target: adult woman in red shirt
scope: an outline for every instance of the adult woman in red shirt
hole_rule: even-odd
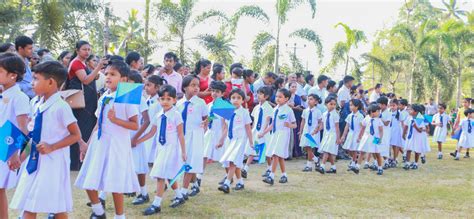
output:
[[[207,104],[213,101],[213,99],[211,95],[211,91],[209,91],[209,85],[212,79],[211,79],[210,75],[211,67],[211,63],[209,60],[205,59],[200,59],[196,64],[194,73],[199,77],[200,87],[200,92],[198,93],[198,97],[202,98],[205,102]]]
[[[87,68],[86,63],[85,63],[91,52],[91,47],[89,43],[85,41],[78,41],[76,44],[75,50],[68,68],[68,77],[66,83],[66,89],[79,89],[84,91],[85,108],[81,109],[73,109],[73,113],[77,120],[82,136],[81,146],[84,146],[89,139],[97,120],[95,116],[95,112],[97,108],[97,103],[98,99],[97,94],[95,80],[106,62],[106,59],[102,59],[93,71]],[[71,162],[71,170],[80,170],[80,151],[79,144],[70,145],[71,154],[70,152]]]

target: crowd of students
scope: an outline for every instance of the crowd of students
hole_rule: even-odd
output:
[[[449,135],[448,126],[452,126],[451,134],[459,136],[458,148],[452,155],[458,160],[463,149],[474,147],[474,112],[471,98],[465,98],[453,125],[445,104],[439,104],[438,111],[429,122],[424,116],[425,106],[410,102],[392,93],[382,94],[382,85],[378,84],[372,89],[366,90],[350,76],[346,76],[338,83],[324,75],[300,74],[278,75],[271,72],[259,75],[237,62],[229,67],[230,78],[226,80],[226,66],[203,59],[197,61],[193,72],[188,72],[173,52],[165,53],[162,67],[143,65],[143,58],[134,51],[125,57],[113,56],[102,59],[90,54],[90,45],[82,40],[73,53],[91,56],[97,62],[92,71],[75,70],[73,63],[77,61],[87,66],[80,57],[73,55],[71,62],[45,60],[29,68],[30,60],[21,54],[32,44],[22,45],[23,36],[17,39],[16,53],[9,51],[0,54],[0,83],[2,90],[0,97],[0,124],[9,121],[32,138],[29,146],[14,155],[6,162],[0,161],[0,218],[8,218],[6,189],[17,187],[9,207],[19,210],[24,218],[35,218],[37,213],[48,213],[55,218],[65,218],[72,209],[72,194],[70,184],[70,164],[73,155],[68,146],[79,143],[78,159],[82,163],[74,185],[86,191],[92,212],[91,218],[106,218],[104,207],[107,193],[112,193],[115,209],[115,218],[125,218],[124,205],[124,194],[138,193],[132,202],[135,206],[150,203],[143,211],[143,215],[153,215],[161,212],[163,195],[168,187],[175,193],[170,208],[181,206],[190,198],[198,195],[207,164],[215,162],[222,164],[223,178],[217,189],[228,194],[235,181],[234,192],[245,189],[245,179],[252,176],[250,166],[262,156],[267,166],[262,182],[273,186],[278,167],[281,173],[278,183],[290,182],[284,161],[292,157],[307,156],[302,172],[314,170],[322,174],[337,174],[336,159],[350,158],[348,169],[358,175],[361,169],[372,169],[379,175],[403,162],[403,170],[414,170],[427,161],[425,156],[430,150],[428,136],[430,124],[435,127],[433,139],[438,145],[438,158],[443,159],[442,146]],[[82,81],[97,82],[95,113],[78,118],[60,94],[61,86],[73,78],[71,74]],[[139,105],[115,103],[117,88],[120,82],[144,83],[144,92]],[[229,119],[219,114],[213,105],[218,101],[228,101],[236,109]],[[84,134],[77,123],[84,119],[98,120],[88,134]],[[156,181],[156,191],[152,201],[146,188],[147,174]],[[31,97],[22,85],[26,74],[31,74]],[[170,181],[185,170],[181,181]]]

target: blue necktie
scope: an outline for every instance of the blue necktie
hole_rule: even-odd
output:
[[[233,137],[233,127],[234,119],[236,114],[234,113],[231,118],[230,121],[228,135],[229,139],[232,139]]]
[[[160,129],[159,138],[159,142],[163,145],[165,145],[166,141],[166,133],[167,119],[165,115],[166,114],[162,114],[161,119]]]
[[[109,101],[113,99],[113,97],[107,97],[107,96],[103,98],[101,102],[101,108],[98,120],[98,139],[100,139],[102,133],[102,129],[103,117],[105,106]]]
[[[30,155],[28,163],[26,167],[27,172],[30,174],[36,171],[37,169],[39,156],[39,152],[38,152],[36,147],[39,142],[40,142],[41,138],[41,133],[43,117],[43,112],[40,112],[38,108],[37,114],[35,118],[34,128],[32,134],[32,141]]]
[[[327,112],[326,127],[325,127],[328,132],[330,129],[330,112]]]
[[[471,133],[472,131],[472,125],[470,119],[466,120],[468,121],[468,133]]]
[[[186,127],[187,115],[188,107],[191,102],[189,101],[185,101],[184,106],[184,108],[182,112],[183,126],[183,132],[185,135],[186,131]]]
[[[280,109],[277,109],[274,114],[274,117],[272,123],[272,127],[273,125],[272,129],[272,133],[274,133],[276,130],[276,126],[277,118],[279,110]]]
[[[146,104],[147,102],[147,106],[149,106],[154,103],[153,102],[150,98],[150,100],[147,100]]]
[[[371,121],[370,130],[370,135],[374,136],[375,132],[375,130],[373,124],[374,119],[372,117]]]
[[[443,115],[440,115],[440,119],[441,127],[443,127]]]
[[[210,120],[208,124],[208,128],[211,129],[212,127],[213,121],[215,118],[214,119],[214,114],[212,110],[211,110],[210,114],[209,118],[210,116]]]
[[[413,132],[413,126],[415,121],[413,120],[412,119],[410,126],[408,137],[408,139],[411,139]]]
[[[256,126],[256,130],[259,131],[261,130],[262,123],[263,117],[263,109],[261,106],[260,109],[257,122]]]
[[[392,117],[390,121],[390,127],[392,127],[393,118],[397,115],[396,114],[392,114]]]
[[[351,120],[351,126],[350,127],[353,132],[354,130],[354,116],[355,116],[353,113]]]
[[[308,117],[308,126],[310,126],[311,128],[312,124],[312,111],[311,109]]]

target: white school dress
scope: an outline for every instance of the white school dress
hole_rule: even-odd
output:
[[[433,135],[433,142],[442,142],[442,143],[446,142],[447,131],[448,121],[450,120],[450,116],[445,113],[441,114],[438,113],[433,116],[433,122],[437,124],[442,123],[442,125],[441,127],[437,125],[436,124],[435,129]]]
[[[408,112],[406,108],[400,111],[400,118],[401,126],[402,132],[401,130],[402,136],[402,149],[405,150],[406,145],[406,141],[407,140],[403,139],[403,129],[408,126],[409,126],[411,117]]]
[[[133,156],[134,166],[136,174],[144,174],[148,173],[149,170],[146,150],[144,142],[143,142],[133,147],[132,148],[132,152]],[[142,113],[146,112],[148,115],[148,106],[144,97],[142,95],[141,101],[139,107],[139,112],[138,116],[139,128],[143,125],[143,118]],[[132,130],[131,129],[130,134],[131,138],[133,138],[137,132],[138,131]]]
[[[320,110],[316,107],[312,107],[314,108],[305,108],[302,114],[302,119],[304,119],[305,123],[302,133],[301,139],[300,142],[300,147],[306,147],[310,146],[309,141],[305,136],[305,134],[310,134],[313,138],[316,142],[319,148],[320,140],[320,131],[313,135],[311,135],[312,132],[317,128],[319,124],[322,120],[322,114]],[[311,122],[309,118],[309,117],[311,111]]]
[[[156,155],[156,135],[150,139],[144,142],[147,150],[148,163],[152,163],[155,161]],[[153,119],[155,119],[157,114],[162,110],[161,104],[155,99],[151,99],[155,101],[149,101],[150,104],[148,112],[150,120]],[[149,131],[150,130],[145,131],[148,133]]]
[[[228,121],[228,130],[229,128],[228,137],[226,143],[226,149],[220,161],[224,165],[230,162],[234,163],[238,169],[243,167],[243,163],[245,147],[248,141],[248,137],[246,131],[245,126],[251,124],[251,119],[248,110],[241,106],[234,111],[235,115],[233,120]],[[232,128],[232,139],[230,134]]]
[[[79,188],[87,190],[98,190],[106,192],[119,193],[130,193],[139,191],[140,187],[136,175],[133,160],[133,156],[131,147],[130,130],[117,125],[111,122],[107,117],[109,110],[114,107],[117,119],[128,120],[132,117],[138,115],[138,106],[132,104],[114,103],[115,92],[101,96],[98,102],[98,107],[95,115],[100,119],[100,113],[103,112],[102,131],[100,139],[98,137],[98,129],[91,136],[90,143],[81,169],[77,177],[75,184]],[[102,100],[106,97],[112,99],[106,103],[102,110]]]
[[[383,124],[383,135],[382,137],[380,147],[381,145],[381,153],[380,151],[381,156],[385,157],[389,157],[390,155],[390,147],[391,133],[390,122],[392,119],[392,114],[387,108],[386,110],[380,113],[380,117],[383,123],[388,122],[390,123],[387,125]]]
[[[266,100],[263,104],[259,104],[254,107],[252,112],[252,116],[254,119],[252,131],[253,139],[254,142],[257,142],[257,144],[268,143],[270,140],[270,133],[265,134],[262,138],[258,138],[258,136],[259,132],[263,132],[266,124],[267,118],[271,118],[272,117],[273,109],[271,105]],[[247,143],[244,154],[247,156],[257,156],[256,150],[255,149],[251,147],[250,143]],[[261,119],[260,130],[257,130],[257,128],[258,122],[261,114]]]
[[[217,149],[217,145],[222,137],[223,129],[225,121],[222,117],[212,112],[211,111],[213,104],[212,102],[208,104],[208,108],[210,112],[210,117],[213,117],[212,121],[208,123],[208,129],[205,134],[204,137],[204,146],[205,148],[204,157],[210,160],[215,161],[219,161],[221,158],[225,150],[225,143],[222,147],[218,148]]]
[[[166,112],[160,111],[152,121],[152,125],[157,127],[157,137],[155,140],[158,148],[155,161],[153,167],[150,172],[150,176],[155,178],[166,179],[173,179],[179,171],[183,164],[181,146],[179,141],[177,127],[183,123],[181,115],[177,110],[175,106]],[[160,135],[160,129],[162,124],[163,118],[163,114],[166,118],[166,126],[165,143],[161,144],[159,141]]]
[[[373,118],[369,116],[366,116],[362,122],[361,125],[365,127],[365,130],[359,144],[359,151],[369,153],[381,153],[383,149],[381,145],[380,132],[379,128],[383,126],[384,126],[381,119],[379,118]],[[374,142],[374,138],[379,138],[380,140],[379,144],[375,144]]]
[[[359,143],[357,141],[358,138],[361,130],[361,123],[364,119],[364,115],[359,111],[358,111],[354,114],[353,112],[347,116],[347,117],[345,121],[348,126],[349,124],[349,131],[346,137],[346,139],[343,146],[343,149],[350,151],[357,151],[359,147]],[[353,123],[353,128],[352,126]]]
[[[462,128],[462,132],[460,136],[460,138],[457,145],[463,148],[470,148],[474,147],[474,120],[468,119],[466,118],[461,121],[460,126]]]
[[[336,111],[337,110],[333,110],[331,111],[326,111],[323,115],[322,120],[323,118],[323,130],[324,128],[323,136],[319,150],[321,152],[329,153],[333,155],[337,155],[338,149],[338,145],[336,144],[337,138],[336,129],[339,127],[336,127],[336,123],[339,123],[340,117]]]
[[[270,123],[272,129],[269,143],[267,145],[267,149],[266,156],[271,157],[275,155],[281,158],[285,158],[285,159],[289,157],[289,148],[290,138],[292,133],[292,129],[284,126],[285,122],[291,123],[296,122],[296,119],[293,110],[286,104],[280,106],[276,106],[272,114],[272,123]]]
[[[399,112],[398,110],[394,112],[391,112],[392,115],[390,125],[389,123],[390,131],[390,146],[394,146],[398,147],[403,148],[404,142],[403,144],[402,132],[403,134],[402,121],[403,121],[402,118],[401,112]],[[398,120],[397,118],[398,116]]]
[[[7,120],[19,128],[17,116],[24,115],[30,115],[30,110],[29,99],[27,95],[23,93],[18,85],[14,85],[0,94],[0,126],[2,126]],[[0,189],[8,189],[12,188],[16,185],[17,179],[17,175],[16,171],[11,171],[8,166],[7,162],[1,161],[0,159]],[[2,142],[5,139],[1,139]]]
[[[408,128],[407,133],[406,147],[404,148],[408,151],[413,151],[416,153],[425,153],[427,152],[426,143],[427,145],[427,140],[426,131],[422,130],[423,131],[419,132],[414,128],[414,124],[416,123],[416,119],[412,117],[410,117],[407,121]],[[427,124],[424,121],[417,125],[419,128],[426,129]]]
[[[52,213],[71,212],[73,207],[70,177],[70,152],[69,145],[45,155],[39,153],[37,170],[29,174],[26,170],[22,172],[17,188],[11,202],[10,207],[22,211],[26,211],[38,213]],[[40,101],[36,110],[41,112],[43,117],[40,142],[45,142],[48,144],[53,144],[58,142],[70,135],[67,127],[72,124],[77,122],[69,105],[61,99],[60,94],[56,93],[50,97],[44,102]],[[30,122],[33,128],[37,114],[35,114]],[[26,164],[30,160],[28,156]]]
[[[208,108],[204,100],[194,95],[190,100],[188,100],[184,97],[178,101],[176,105],[178,110],[182,115],[183,119],[183,128],[185,131],[185,139],[187,158],[187,162],[192,168],[189,173],[201,173],[203,172],[204,144],[204,127],[202,127],[203,117],[208,117]],[[189,101],[187,112],[185,112],[188,118],[184,119],[183,112],[185,105],[186,101]]]

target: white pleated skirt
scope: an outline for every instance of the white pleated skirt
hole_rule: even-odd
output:
[[[205,146],[204,145],[204,132],[202,128],[191,129],[187,128],[185,136],[185,140],[187,159],[187,163],[193,168],[188,173],[203,173],[203,162]],[[159,145],[157,147],[158,152],[160,150]]]
[[[238,168],[242,168],[243,167],[243,163],[245,147],[248,141],[248,139],[246,135],[245,135],[241,137],[235,137],[231,140],[227,138],[226,145],[226,149],[220,161],[223,165],[225,165],[231,162]]]
[[[330,132],[325,130],[324,135],[323,133],[323,138],[321,142],[321,147],[320,145],[319,151],[322,152],[329,153],[333,155],[337,155],[338,150],[338,146],[336,143],[337,137],[335,132]]]

